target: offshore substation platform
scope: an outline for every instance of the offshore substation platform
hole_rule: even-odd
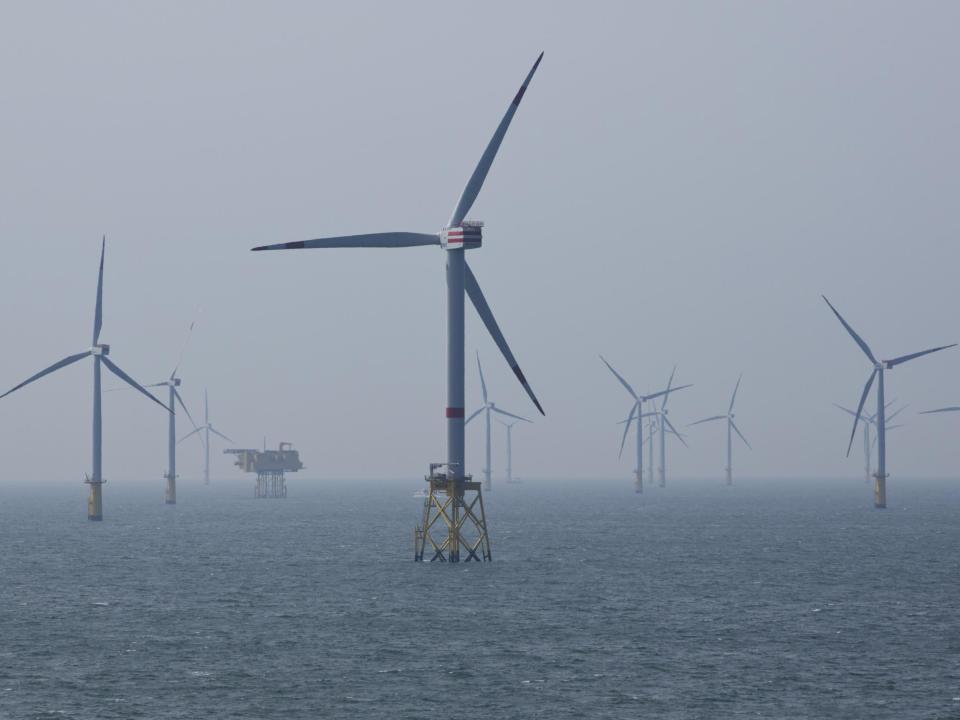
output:
[[[237,455],[235,465],[245,472],[257,474],[255,498],[284,498],[288,495],[285,480],[285,472],[297,472],[305,467],[300,460],[298,451],[294,450],[291,443],[281,441],[277,450],[235,449],[226,449],[223,453]]]

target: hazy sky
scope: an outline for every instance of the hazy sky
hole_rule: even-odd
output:
[[[619,427],[631,402],[597,357],[600,351],[642,392],[660,390],[676,362],[679,382],[696,384],[670,401],[676,425],[722,412],[741,370],[738,422],[755,450],[737,449],[736,472],[752,476],[856,476],[863,471],[861,444],[843,458],[851,423],[831,403],[855,404],[870,366],[819,297],[825,292],[882,358],[957,340],[960,107],[956,97],[960,6],[952,3],[477,3],[7,2],[0,6],[0,221],[5,350],[0,357],[3,388],[90,344],[99,238],[107,233],[104,339],[121,367],[146,384],[169,375],[191,319],[198,325],[182,366],[184,397],[199,416],[204,386],[210,390],[213,422],[244,447],[289,440],[301,450],[309,478],[421,477],[429,461],[445,458],[445,292],[442,251],[437,248],[249,253],[253,245],[383,229],[437,232],[446,221],[469,174],[537,53],[546,53],[471,215],[486,222],[484,246],[468,259],[548,416],[514,432],[515,472],[520,477],[630,477],[632,448],[618,461]],[[78,480],[90,469],[91,369],[86,361],[0,401],[5,479]],[[913,411],[960,402],[960,349],[898,367],[887,376],[887,395],[912,404],[888,444],[891,477],[954,474],[960,462],[960,415],[918,416]],[[104,396],[105,478],[155,481],[159,490],[165,465],[166,419],[160,409],[130,391]],[[466,350],[480,352],[493,400],[514,413],[537,414],[470,307]],[[679,476],[722,476],[724,431],[720,423],[689,429],[690,450],[672,444],[669,467]],[[203,465],[199,444],[183,444],[179,463],[183,478],[197,478]],[[480,473],[483,424],[468,427],[468,469]],[[214,475],[241,479],[216,445]],[[475,364],[468,363],[468,405],[480,402]],[[502,470],[503,435],[497,427],[494,469]]]

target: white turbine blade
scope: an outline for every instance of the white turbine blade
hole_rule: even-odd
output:
[[[873,382],[877,374],[878,370],[874,369],[869,378],[865,386],[859,402],[850,439],[846,455],[848,458],[857,427],[858,422],[861,416],[863,408]]]
[[[689,447],[681,434],[674,427],[669,419],[666,414],[661,415],[662,419],[666,426],[672,433],[678,437],[685,447]]]
[[[949,406],[926,411],[921,411],[917,414],[928,414],[948,412],[960,412],[960,406]]]
[[[942,350],[951,348],[956,346],[958,344],[954,343],[949,345],[936,347],[896,358],[892,360],[883,361],[887,368],[891,368],[908,361],[926,355]]]
[[[465,420],[464,425],[467,425],[469,422],[486,409],[486,406],[483,406],[474,412]]]
[[[613,374],[636,401],[640,399],[628,382],[618,373],[601,354],[599,357]]]
[[[477,353],[477,362],[480,380],[482,389],[483,402],[485,406],[488,402],[488,394],[478,352]]]
[[[181,364],[186,350],[192,335],[193,330],[195,325],[195,321],[192,321],[189,327],[188,332],[174,369],[170,376],[171,381],[175,377],[180,365]]]
[[[671,393],[679,391],[687,388],[692,387],[692,384],[687,384],[655,393],[653,394],[647,395],[642,398],[645,402],[656,398],[661,396],[665,396]]]
[[[697,421],[689,424],[688,427],[708,422],[723,419],[725,419],[729,416],[725,415],[716,415],[718,416],[713,416],[703,419]]]
[[[104,365],[119,378],[144,395],[155,402],[169,412],[174,414],[174,408],[169,408],[129,376],[106,356],[100,356]]]
[[[509,347],[488,305],[475,276],[467,263],[465,263],[465,290],[493,339],[516,376],[541,414],[545,414],[531,387],[528,383]]]
[[[738,428],[733,420],[731,418],[730,422],[731,426],[737,434],[746,445],[750,449],[752,450],[752,446],[750,444]]]
[[[626,439],[635,414],[637,409],[637,404],[635,403],[631,409],[631,410],[624,428],[624,432],[622,437],[620,449],[618,454],[618,458],[622,457],[622,454]]]
[[[252,248],[253,251],[314,248],[391,248],[436,245],[440,244],[439,235],[431,234],[404,232],[387,232],[333,237],[260,246]]]
[[[85,352],[69,356],[57,362],[27,379],[9,390],[0,397],[2,398],[27,385],[42,377],[88,356],[92,354],[89,350]]]
[[[910,404],[906,404],[885,418],[885,420],[888,423],[894,419],[898,415],[908,408]]]
[[[190,422],[193,427],[198,429],[196,424],[189,412],[177,389],[175,387],[173,390],[175,399],[180,405],[183,410],[187,416]]]
[[[665,410],[669,397],[669,393],[670,393],[677,366],[675,365],[672,370],[671,374],[669,378],[667,387],[666,392],[663,397],[661,405],[661,411]]]
[[[186,435],[181,438],[178,442],[178,444],[183,442],[183,441],[196,434],[201,432],[205,428],[198,427]],[[201,443],[203,439],[201,435]]]
[[[833,306],[825,296],[822,296],[825,301],[861,349],[875,365],[877,361],[869,347],[857,333],[853,329]]]
[[[897,423],[899,424],[887,425],[885,429],[888,431],[893,429],[900,428],[905,426],[905,424],[901,423]]]
[[[728,410],[728,415],[732,414],[735,400],[742,378],[742,373],[738,378],[735,388],[733,392]]]
[[[496,407],[491,407],[492,411],[496,413],[522,421],[532,423],[532,421],[524,417],[517,415],[511,413],[500,409]]]
[[[211,426],[209,428],[210,432],[231,443],[236,443],[233,440],[221,433],[216,430]]]
[[[507,110],[464,189],[448,224],[449,227],[457,226],[463,221],[473,204],[480,191],[498,150],[515,113],[532,78],[543,57],[542,51]]]
[[[103,280],[104,257],[105,251],[105,235],[102,240],[101,256],[100,258],[97,290],[95,310],[95,314],[92,345],[97,345],[102,327],[102,302]]]
[[[854,411],[835,403],[833,403],[834,406],[852,416],[856,417],[856,413]],[[868,422],[873,418],[863,418]]]

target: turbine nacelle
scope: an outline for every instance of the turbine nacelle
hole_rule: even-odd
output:
[[[463,221],[460,225],[444,228],[440,234],[441,247],[448,250],[457,250],[462,249],[467,250],[480,248],[482,244],[482,234],[483,222],[477,221]]]
[[[90,354],[94,356],[105,356],[109,355],[110,349],[110,344],[95,344],[90,350]]]

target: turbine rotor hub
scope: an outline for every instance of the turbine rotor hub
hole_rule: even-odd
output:
[[[109,355],[110,349],[110,344],[97,344],[92,347],[90,351],[92,355],[97,356],[105,356]]]

